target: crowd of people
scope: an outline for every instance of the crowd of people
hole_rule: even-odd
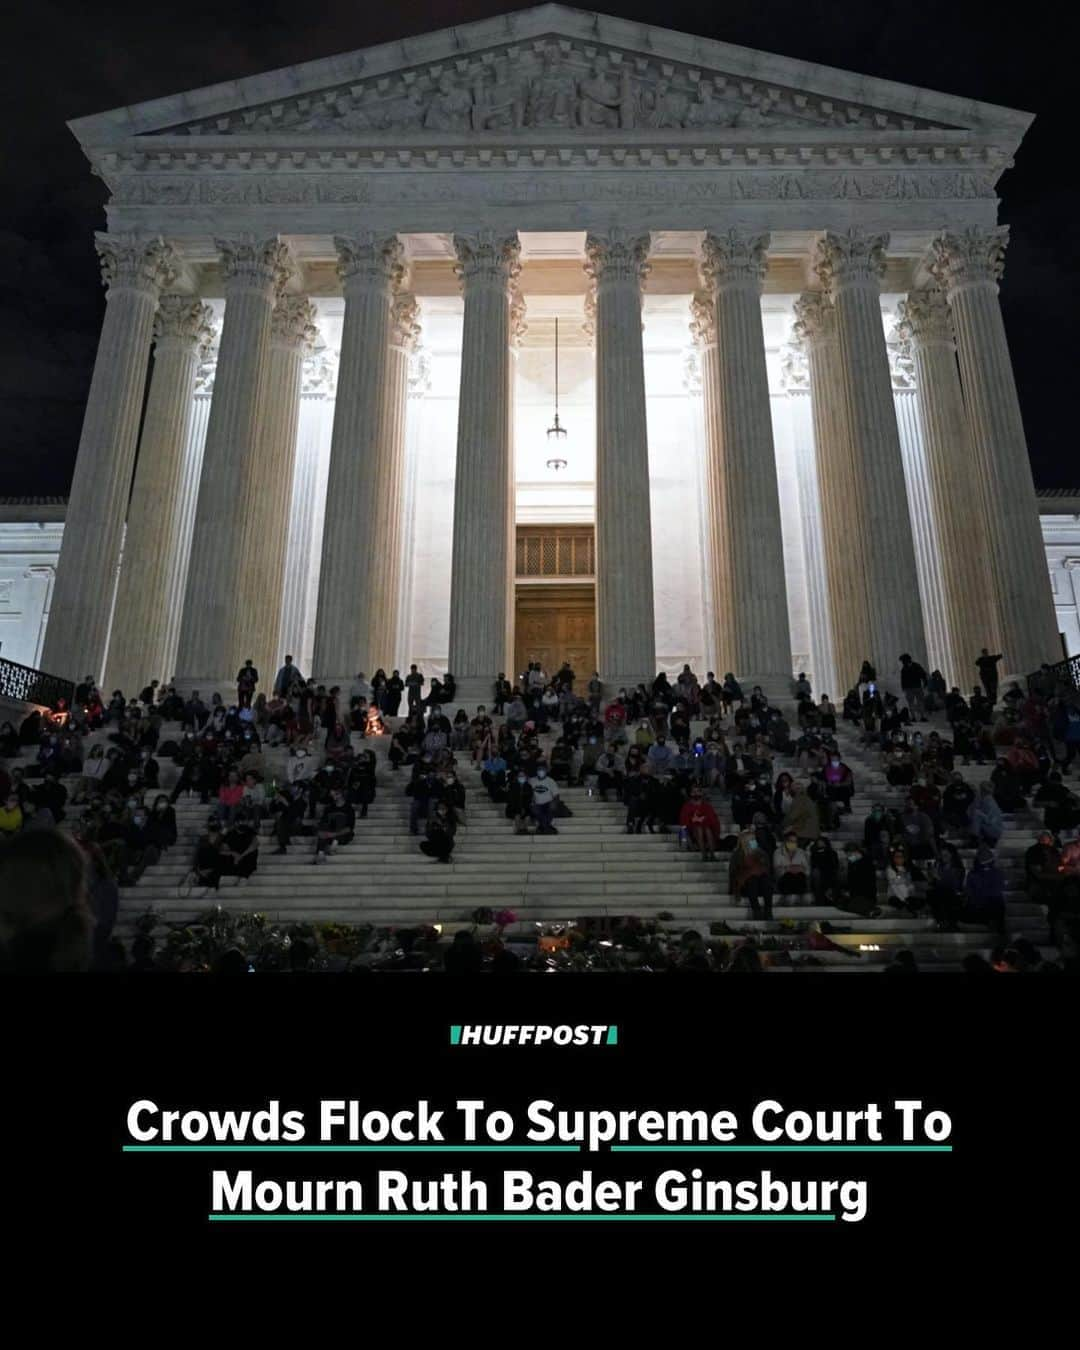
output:
[[[121,886],[132,886],[178,842],[176,802],[196,795],[208,815],[186,875],[187,893],[214,894],[227,875],[241,884],[258,869],[260,842],[322,862],[351,843],[377,794],[377,759],[366,738],[387,734],[390,775],[409,801],[409,827],[422,853],[439,865],[451,862],[471,791],[482,791],[502,808],[510,832],[557,835],[571,786],[622,805],[626,832],[671,833],[710,868],[726,866],[728,895],[754,919],[773,920],[773,905],[815,904],[871,918],[891,912],[922,916],[942,931],[973,923],[1005,938],[1007,873],[996,851],[1009,814],[1041,810],[1043,827],[1013,881],[1046,909],[1051,944],[1066,941],[1080,905],[1080,801],[1064,783],[1080,753],[1080,696],[1048,669],[998,698],[997,657],[984,649],[976,663],[980,681],[967,697],[902,653],[897,666],[899,697],[883,689],[868,662],[838,708],[800,675],[783,709],[757,687],[745,691],[732,674],[700,680],[690,668],[605,698],[598,672],[583,683],[567,664],[550,677],[534,662],[512,682],[501,673],[493,683],[491,709],[457,710],[454,677],[426,682],[420,671],[359,673],[347,691],[305,678],[288,655],[266,693],[250,660],[237,672],[235,701],[151,682],[135,699],[118,690],[106,699],[89,676],[76,687],[73,701],[0,728],[0,861],[28,858],[73,844],[84,863],[96,961],[109,943]],[[860,786],[837,737],[844,722],[863,764],[877,762],[890,787],[904,790],[904,802],[876,801],[863,821],[849,821]],[[987,779],[972,788],[957,765],[987,765]]]

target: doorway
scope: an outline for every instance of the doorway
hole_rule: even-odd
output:
[[[550,677],[567,661],[575,672],[577,688],[583,689],[596,668],[596,639],[595,584],[590,581],[582,583],[520,583],[516,585],[515,622],[515,677],[525,670],[530,662],[540,662],[542,668]]]

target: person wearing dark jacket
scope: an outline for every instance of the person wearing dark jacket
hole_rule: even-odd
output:
[[[346,799],[344,792],[339,788],[333,788],[331,799],[325,808],[318,829],[315,855],[313,860],[315,863],[326,862],[329,853],[336,851],[339,845],[351,843],[354,835],[356,817],[353,807]]]
[[[427,856],[440,863],[449,864],[454,847],[457,824],[448,800],[440,799],[437,803],[434,811],[428,820],[426,828],[426,838],[420,843],[420,848]]]
[[[928,678],[927,673],[921,664],[913,660],[910,654],[904,653],[900,658],[901,667],[900,678],[901,687],[913,719],[917,717],[923,721],[927,721],[925,702],[925,690]]]

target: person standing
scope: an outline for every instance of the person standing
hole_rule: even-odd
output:
[[[979,673],[980,682],[992,706],[996,704],[998,692],[999,678],[997,667],[1003,658],[1002,654],[991,655],[985,646],[975,663]]]
[[[238,673],[237,679],[238,707],[251,707],[259,677],[258,672],[250,658],[248,658]]]
[[[422,699],[422,691],[425,681],[424,676],[419,672],[416,664],[412,664],[404,682],[407,695],[407,708],[410,713],[420,708]]]
[[[283,665],[278,671],[274,681],[273,692],[276,697],[283,698],[287,697],[295,686],[303,684],[303,678],[301,673],[294,663],[293,655],[286,654]]]
[[[911,655],[906,653],[900,656],[901,669],[900,682],[912,717],[926,722],[925,692],[928,676],[922,665],[912,659]]]

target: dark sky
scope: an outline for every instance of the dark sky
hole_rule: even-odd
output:
[[[67,493],[104,303],[91,233],[104,225],[105,192],[64,123],[71,118],[530,6],[504,0],[413,0],[407,5],[377,5],[368,0],[214,0],[155,6],[147,0],[115,0],[107,5],[81,0],[17,0],[5,13],[3,76],[0,80],[0,154],[5,180],[0,211],[0,495]],[[1055,21],[1055,6],[1033,4],[1007,22],[995,22],[992,6],[967,0],[725,0],[721,3],[607,1],[604,12],[797,58],[1032,111],[1038,116],[1011,170],[1001,179],[1002,217],[1012,228],[1002,295],[1037,485],[1071,487],[1080,483],[1080,468],[1066,422],[1075,405],[1073,360],[1080,273],[1075,224],[1080,220],[1080,180],[1073,166],[1076,83],[1074,51]]]

